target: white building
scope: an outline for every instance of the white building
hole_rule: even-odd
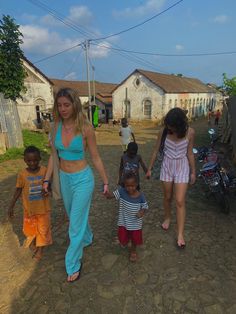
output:
[[[26,93],[22,94],[22,99],[18,98],[16,101],[20,120],[22,127],[29,128],[35,128],[40,120],[40,111],[43,111],[53,107],[53,93],[52,82],[36,67],[28,60],[25,58],[21,61],[23,61],[23,65],[27,73],[27,77],[25,79],[24,84],[27,89]]]
[[[99,118],[100,122],[108,122],[108,120],[112,118],[112,91],[118,84],[107,83],[95,81],[90,83],[92,99],[91,102],[92,107],[94,105],[98,106],[99,110]],[[89,106],[89,102],[88,81],[71,81],[55,79],[52,78],[54,94],[55,92],[56,94],[59,89],[68,87],[78,91],[79,96],[84,110],[88,110]],[[93,99],[95,93],[95,102]]]
[[[206,114],[207,110],[210,108],[213,110],[221,106],[218,92],[213,88],[208,86],[197,79],[173,75],[169,75],[137,69],[132,73],[114,89],[112,94],[113,116],[114,119],[119,119],[126,116],[128,118],[134,120],[143,120],[147,119],[160,121],[171,108],[178,107],[187,110],[190,118]]]

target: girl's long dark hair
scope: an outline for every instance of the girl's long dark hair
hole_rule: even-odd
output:
[[[164,121],[164,124],[166,128],[170,127],[173,128],[176,133],[178,138],[182,138],[185,137],[189,126],[188,125],[188,120],[186,115],[184,111],[180,108],[177,107],[172,109],[166,114]]]

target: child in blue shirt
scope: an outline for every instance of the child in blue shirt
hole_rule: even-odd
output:
[[[122,247],[125,247],[131,239],[131,243],[130,260],[132,262],[136,262],[137,256],[136,247],[143,243],[142,233],[142,229],[143,217],[148,207],[144,194],[137,189],[138,185],[138,179],[134,172],[130,172],[125,174],[124,179],[124,187],[120,187],[112,193],[105,193],[108,199],[114,198],[119,201],[118,229],[118,235],[119,241]]]

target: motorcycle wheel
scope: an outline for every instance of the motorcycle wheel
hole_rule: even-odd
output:
[[[230,210],[230,202],[228,196],[222,193],[217,193],[219,194],[215,194],[216,200],[219,205],[221,209],[221,212],[225,214],[229,214]]]

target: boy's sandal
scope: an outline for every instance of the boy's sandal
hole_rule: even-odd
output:
[[[137,253],[136,252],[132,252],[131,251],[129,260],[132,262],[136,262],[137,260]]]

